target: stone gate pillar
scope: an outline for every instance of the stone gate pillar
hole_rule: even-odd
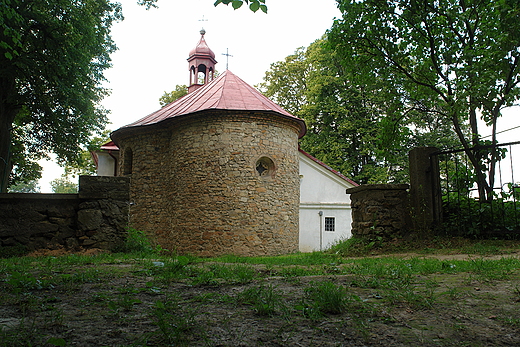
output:
[[[347,189],[345,193],[350,194],[352,211],[352,236],[359,237],[375,240],[381,238],[386,240],[404,236],[409,229],[409,217],[408,194],[407,190],[410,186],[406,184],[368,184]]]
[[[437,156],[431,154],[440,151],[435,147],[419,147],[409,151],[410,200],[411,216],[414,229],[418,231],[423,231],[428,230],[441,221],[442,211],[442,204],[440,187],[439,164]]]

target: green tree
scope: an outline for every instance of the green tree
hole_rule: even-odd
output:
[[[175,89],[173,91],[169,92],[164,92],[164,94],[160,97],[159,102],[161,106],[162,107],[163,107],[172,102],[188,94],[188,87],[185,85],[176,85]]]
[[[265,4],[265,0],[216,0],[214,4],[216,6],[220,4],[224,4],[227,5],[231,4],[233,8],[235,10],[241,7],[244,3],[249,5],[249,9],[254,12],[258,11],[260,9],[262,12],[267,13],[267,7]]]
[[[265,4],[265,0],[217,0],[214,2],[214,6],[221,4],[227,5],[231,4],[234,10],[242,7],[244,4],[249,5],[249,9],[254,12],[260,10],[266,14],[268,9]],[[157,4],[158,0],[138,0],[138,4],[143,5],[148,9],[152,7],[157,7],[156,2]]]
[[[106,0],[51,0],[45,1],[23,0],[4,0],[0,9],[0,191],[4,192],[9,184],[38,178],[40,167],[34,162],[53,151],[61,163],[77,161],[79,144],[87,142],[91,134],[101,130],[106,122],[106,112],[98,103],[108,92],[99,85],[104,80],[103,71],[110,66],[110,55],[116,48],[110,36],[110,29],[113,22],[122,18],[120,5]]]
[[[105,130],[97,136],[93,136],[89,141],[87,145],[83,145],[81,150],[78,156],[78,161],[65,163],[64,168],[65,173],[64,173],[63,177],[67,179],[76,179],[81,175],[96,175],[96,166],[94,161],[92,157],[92,152],[99,150],[102,145],[110,141],[110,136],[111,130]]]
[[[62,194],[74,194],[78,192],[78,186],[80,186],[76,183],[74,183],[67,177],[60,177],[62,178],[57,178],[51,181],[50,183],[53,193]]]
[[[449,128],[437,122],[429,122],[428,114],[404,109],[402,90],[395,81],[390,84],[388,77],[367,79],[353,66],[342,64],[348,57],[341,56],[329,43],[327,39],[319,39],[306,49],[300,48],[283,61],[271,64],[270,70],[266,72],[263,83],[257,86],[267,96],[271,98],[289,112],[304,119],[308,127],[308,132],[301,140],[300,144],[303,149],[359,183],[407,182],[407,151],[415,146],[431,145],[434,139],[441,138],[448,144],[453,143],[453,136],[447,135]]]
[[[504,107],[512,106],[519,96],[520,31],[520,1],[472,0],[386,0],[338,0],[338,6],[344,18],[336,20],[329,34],[329,40],[345,59],[341,60],[344,66],[353,65],[366,78],[377,76],[389,76],[402,88],[403,102],[410,109],[428,115],[431,119],[451,126],[475,169],[481,199],[491,199],[495,165],[498,154],[492,152],[487,180],[483,171],[484,165],[483,158],[468,149],[484,144],[479,135],[479,118],[492,128],[492,142],[496,143],[496,123]]]
[[[269,70],[265,72],[264,81],[256,86],[265,95],[275,101],[287,111],[295,115],[299,113],[306,102],[307,77],[311,68],[310,63],[306,56],[307,48],[301,47],[296,50],[294,54],[287,56],[284,61],[272,63]]]
[[[16,185],[9,187],[8,192],[13,193],[38,193],[40,192],[40,188],[38,184],[38,181],[34,180],[32,180],[25,183],[20,183]]]
[[[387,180],[383,161],[379,159],[374,144],[377,134],[379,114],[372,104],[371,94],[367,89],[357,88],[351,84],[349,72],[338,63],[336,51],[330,50],[326,40],[320,38],[306,49],[300,48],[293,54],[289,56],[283,61],[271,64],[270,70],[266,72],[263,83],[258,86],[265,94],[291,113],[304,119],[307,125],[307,133],[300,141],[301,148],[359,183],[378,182]]]
[[[337,52],[331,49],[326,40],[319,40],[309,46],[306,54],[310,67],[307,78],[306,101],[300,112],[301,117],[306,121],[308,128],[308,134],[300,141],[303,149],[308,148],[312,154],[329,165],[333,166],[359,183],[376,183],[388,181],[389,177],[383,157],[379,156],[375,145],[378,133],[378,124],[380,117],[380,110],[377,106],[378,96],[382,96],[365,86],[356,86],[351,82],[352,76],[351,71],[344,68],[338,61]]]

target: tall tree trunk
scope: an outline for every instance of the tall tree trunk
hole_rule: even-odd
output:
[[[484,172],[483,174],[481,162],[478,156],[476,156],[474,151],[472,151],[470,146],[463,133],[457,115],[452,115],[451,119],[454,126],[456,132],[464,148],[464,150],[474,168],[474,171],[477,177],[477,186],[479,194],[479,201],[487,201],[487,192],[489,191],[489,187]]]
[[[0,106],[0,193],[3,193],[7,191],[9,176],[12,168],[10,148],[11,146],[11,138],[10,134],[12,125],[12,122],[9,122],[8,116],[2,111]]]
[[[487,201],[491,202],[493,198],[493,190],[495,178],[496,167],[496,163],[499,159],[499,153],[497,147],[492,147],[490,155],[491,155],[491,160],[489,170],[488,184],[488,188]],[[496,134],[496,129],[497,119],[500,113],[499,109],[497,108],[493,111],[498,110],[498,115],[494,111],[492,117],[493,117],[492,126],[492,145],[497,145]]]
[[[14,121],[17,111],[17,107],[12,102],[12,96],[14,95],[15,85],[14,79],[4,77],[0,77],[0,193],[5,193],[9,184],[9,177],[12,169],[11,152],[11,133]]]
[[[510,65],[510,69],[506,79],[505,80],[505,87],[503,91],[503,96],[492,108],[488,108],[492,118],[492,144],[497,145],[496,130],[497,124],[497,120],[501,115],[501,111],[502,107],[505,103],[506,96],[510,94],[512,90],[517,83],[515,77],[515,71],[517,71],[520,63],[520,57],[516,56],[514,60]],[[489,184],[488,201],[492,200],[493,189],[495,177],[496,167],[496,162],[500,160],[498,148],[492,146],[491,155],[491,160],[488,180]]]
[[[469,147],[464,146],[466,154],[474,167],[474,170],[477,177],[477,187],[479,194],[479,200],[482,201],[487,200],[488,190],[485,174],[483,173],[482,160],[482,153],[478,150],[474,151],[470,151]],[[471,132],[471,143],[474,148],[478,148],[480,145],[478,127],[478,120],[476,110],[474,106],[474,101],[472,97],[470,97],[470,104],[469,117]],[[472,157],[474,158],[472,161]]]

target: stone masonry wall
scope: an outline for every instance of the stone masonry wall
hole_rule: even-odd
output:
[[[130,226],[138,230],[147,232],[162,244],[161,240],[169,238],[170,222],[168,207],[171,196],[171,183],[169,179],[171,163],[169,148],[170,131],[166,128],[156,131],[144,131],[130,138],[121,140],[118,144],[121,150],[120,172],[125,173],[126,169],[128,150],[132,150],[132,168],[131,173],[127,173],[126,177],[130,178],[130,199],[131,203],[130,210]]]
[[[356,237],[362,237],[374,240],[378,238],[387,239],[391,239],[402,236],[410,226],[410,215],[407,190],[410,185],[404,184],[375,184],[373,185],[363,185],[347,189],[347,194],[350,194],[352,210],[352,235]]]
[[[270,255],[291,253],[298,250],[299,215],[299,192],[298,129],[274,116],[262,114],[241,114],[201,118],[182,125],[172,135],[170,149],[173,155],[171,177],[173,194],[171,204],[172,231],[171,235],[174,246],[182,247],[183,251],[203,255],[233,254],[248,255]],[[257,170],[258,161],[263,158],[272,161],[273,169],[260,174]]]
[[[297,123],[274,115],[261,113],[225,114],[214,112],[205,112],[198,115],[192,115],[187,119],[141,130],[118,140],[123,156],[126,148],[132,148],[131,201],[136,204],[131,207],[131,226],[155,236],[163,248],[180,252],[208,256],[227,254],[254,255],[281,254],[298,251],[298,208],[299,204],[298,135],[299,129]],[[267,158],[274,164],[261,176],[256,169],[258,161]],[[123,173],[125,158],[121,162]]]
[[[126,227],[128,219],[128,208],[129,186],[127,178],[117,177],[99,177],[81,176],[80,181],[80,194],[0,194],[0,247],[4,250],[10,247],[24,247],[29,251],[46,248],[51,249],[64,248],[70,250],[76,250],[80,248],[90,248],[113,249],[121,245],[126,235]]]

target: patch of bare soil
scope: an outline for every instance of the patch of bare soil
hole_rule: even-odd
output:
[[[516,249],[505,249],[499,254],[478,254],[456,253],[438,254],[434,254],[412,253],[413,252],[405,253],[395,253],[387,255],[371,256],[377,258],[390,257],[394,257],[406,259],[417,258],[431,259],[446,260],[467,260],[476,259],[497,260],[501,259],[505,257],[512,258],[520,258],[520,250]]]
[[[57,256],[61,256],[73,254],[82,255],[96,255],[105,253],[109,253],[109,251],[97,248],[81,248],[72,252],[68,250],[61,246],[58,246],[54,249],[41,249],[30,252],[27,256],[30,257]]]
[[[520,273],[518,269],[503,278],[482,278],[470,273],[440,273],[412,278],[410,284],[400,287],[392,281],[383,285],[369,282],[378,279],[349,275],[301,276],[268,276],[242,285],[216,281],[195,285],[192,281],[158,276],[160,265],[145,265],[129,263],[79,267],[73,271],[68,269],[41,277],[42,288],[27,285],[27,290],[1,283],[0,330],[0,346],[53,346],[295,346],[520,346]],[[329,281],[345,287],[349,299],[343,312],[318,314],[306,294],[312,284]],[[272,294],[264,296],[264,306],[243,295],[258,287]],[[468,255],[450,255],[441,259],[468,259]],[[271,271],[264,266],[256,266],[255,270],[261,275]],[[415,257],[404,253],[401,257]],[[44,283],[59,283],[51,286]]]

